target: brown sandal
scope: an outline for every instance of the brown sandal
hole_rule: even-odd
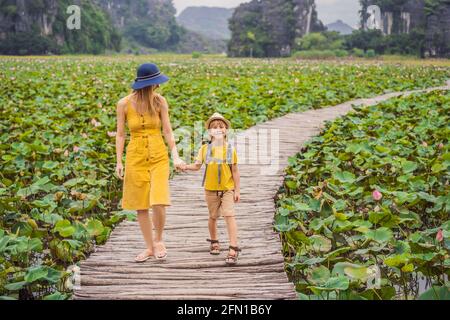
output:
[[[235,255],[231,255],[229,251],[225,261],[228,265],[234,265],[236,264],[238,260],[239,252],[242,251],[239,247],[229,246],[229,249],[231,249],[235,251]]]
[[[220,251],[219,240],[215,240],[207,239],[206,240],[211,243],[210,248],[210,254],[215,255],[219,255],[220,253]],[[218,245],[213,245],[216,244]]]

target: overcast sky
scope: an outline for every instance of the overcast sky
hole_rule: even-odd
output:
[[[316,0],[317,9],[318,11],[319,19],[326,24],[333,22],[340,19],[355,28],[359,19],[358,12],[360,8],[358,0]],[[189,6],[208,6],[232,8],[237,6],[241,3],[250,1],[236,0],[172,0],[177,10],[177,16],[185,8]]]

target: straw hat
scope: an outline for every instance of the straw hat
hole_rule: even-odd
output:
[[[231,125],[230,121],[229,121],[225,118],[219,113],[216,112],[206,121],[205,126],[206,129],[210,129],[209,128],[210,123],[214,120],[221,120],[225,122],[227,127],[227,129],[229,129]]]

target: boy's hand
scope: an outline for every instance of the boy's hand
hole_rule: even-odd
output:
[[[234,201],[236,202],[240,202],[240,191],[236,191],[235,189],[234,194]]]

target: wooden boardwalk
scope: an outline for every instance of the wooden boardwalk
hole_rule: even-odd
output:
[[[223,219],[219,219],[219,237],[222,248],[221,256],[210,256],[208,249],[209,243],[204,239],[209,238],[207,223],[208,215],[201,185],[203,171],[178,175],[170,182],[171,186],[172,205],[167,211],[165,234],[165,241],[168,252],[168,259],[164,262],[151,259],[139,264],[134,262],[135,255],[145,248],[143,239],[137,222],[124,221],[114,229],[109,240],[81,263],[81,286],[74,289],[74,299],[297,299],[293,283],[289,282],[285,272],[280,240],[278,234],[273,231],[273,219],[275,211],[274,196],[283,180],[283,171],[287,164],[287,158],[299,151],[303,143],[318,133],[326,120],[331,120],[346,113],[352,109],[352,104],[372,105],[398,95],[410,93],[408,92],[388,94],[371,99],[359,99],[330,107],[298,113],[292,113],[255,126],[247,130],[237,134],[237,138],[256,132],[263,133],[265,128],[279,134],[279,170],[266,170],[270,165],[252,164],[255,156],[243,151],[242,147],[248,146],[248,140],[237,145],[240,161],[248,161],[240,165],[241,179],[241,202],[236,205],[239,241],[242,250],[238,265],[233,267],[226,266],[224,261],[228,244],[226,230]],[[450,82],[440,89],[450,89]]]

